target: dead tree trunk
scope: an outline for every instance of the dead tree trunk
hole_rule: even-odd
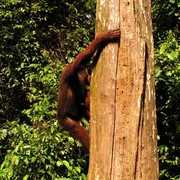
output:
[[[89,180],[108,180],[112,179],[123,180],[154,180],[158,179],[157,135],[156,122],[155,94],[154,79],[154,62],[153,41],[151,15],[151,7],[150,0],[111,0],[107,1],[101,0],[97,0],[97,14],[96,31],[100,32],[106,29],[115,29],[120,27],[121,33],[120,42],[111,44],[105,47],[93,73],[91,88],[91,109],[90,132],[91,139],[90,156],[90,163],[88,177]]]

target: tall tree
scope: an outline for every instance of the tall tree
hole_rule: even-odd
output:
[[[120,27],[121,31],[121,36],[119,44],[115,43],[107,46],[101,55],[93,74],[91,89],[91,136],[90,163],[88,179],[137,179],[158,179],[157,135],[156,124],[155,92],[154,83],[154,58],[151,13],[151,5],[150,0],[141,0],[143,1],[133,0],[126,1],[118,0],[111,0],[107,1],[97,0],[97,18],[96,31],[99,32],[105,29],[114,29]]]

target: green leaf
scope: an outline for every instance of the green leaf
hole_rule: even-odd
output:
[[[169,0],[170,3],[175,3],[175,0]]]
[[[171,71],[167,71],[166,74],[167,76],[171,76],[172,74],[172,72]]]
[[[59,167],[63,164],[62,163],[61,161],[57,161],[56,165]]]
[[[70,143],[74,143],[74,138],[72,137],[68,137],[68,140]]]
[[[13,161],[15,165],[18,165],[19,161],[19,160],[18,156],[13,156],[12,161],[12,163]]]
[[[33,156],[31,159],[32,164],[34,162],[35,162],[37,158]]]
[[[157,71],[155,72],[160,71],[160,66],[155,65],[154,70]]]
[[[64,160],[61,162],[69,169],[70,166],[68,161]]]
[[[75,168],[78,173],[82,172],[81,171],[81,166],[80,168],[79,166]]]
[[[31,151],[30,150],[26,150],[26,155],[29,155],[30,156]]]
[[[26,174],[23,178],[23,180],[27,180],[29,177],[28,173],[27,176]]]
[[[178,59],[178,52],[176,51],[172,51],[172,52],[167,54],[168,58],[172,60],[176,60],[177,57]]]
[[[25,158],[24,161],[27,166],[29,163],[28,158]]]

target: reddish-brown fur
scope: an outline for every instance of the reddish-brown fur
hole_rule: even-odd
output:
[[[92,56],[98,48],[107,43],[119,37],[120,35],[120,29],[115,29],[117,30],[112,30],[103,32],[98,35],[86,49],[76,56],[75,61],[67,66],[64,71],[60,80],[60,89],[58,95],[58,106],[57,110],[58,120],[59,124],[65,128],[69,133],[80,141],[87,152],[89,152],[90,140],[89,134],[84,127],[80,125],[78,121],[83,117],[90,119],[90,111],[89,107],[90,101],[90,92],[88,88],[87,88],[90,84],[90,75],[89,75],[86,67],[90,60]]]

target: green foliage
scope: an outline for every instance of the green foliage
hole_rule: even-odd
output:
[[[179,13],[180,4],[179,0],[152,0],[152,13],[153,23],[154,33],[155,49],[156,47],[157,49],[161,42],[161,39],[164,39],[166,36],[166,32],[170,31],[171,30],[178,35],[179,31],[179,22],[180,18]]]
[[[179,12],[180,2],[177,0],[152,0],[152,13],[154,33],[155,48],[155,59],[156,63],[155,67],[156,85],[156,100],[157,112],[158,134],[158,147],[159,153],[160,175],[160,180],[174,180],[180,179],[180,170],[179,166],[180,162],[179,155],[180,149],[180,145],[179,141],[180,137],[180,112],[179,100],[180,94],[180,68],[179,55],[180,51],[179,40]]]
[[[27,95],[29,93],[30,89],[33,90],[34,85],[32,86],[33,82],[35,84],[33,76],[38,76],[40,71],[49,64],[53,62],[52,68],[58,69],[57,68],[61,67],[59,60],[63,63],[71,62],[74,57],[82,48],[88,44],[94,33],[94,17],[93,13],[95,9],[94,6],[95,4],[93,0],[90,0],[86,2],[82,1],[73,2],[50,0],[32,1],[14,0],[2,0],[2,4],[0,6],[0,13],[1,25],[0,30],[1,44],[0,51],[2,52],[0,55],[1,60],[0,63],[1,71],[0,75],[1,99],[3,103],[0,113],[3,117],[1,121],[17,119],[28,120],[26,116],[22,113],[24,109],[28,109],[32,102],[29,102]],[[43,89],[42,83],[38,83],[39,89]],[[59,78],[59,72],[53,71]],[[53,80],[57,82],[57,78]],[[36,89],[37,84],[35,86]]]
[[[10,138],[9,142],[11,145],[9,149],[3,162],[0,167],[0,179],[39,179],[61,179],[65,178],[70,179],[86,179],[86,175],[82,172],[86,172],[86,165],[87,157],[83,157],[82,153],[78,149],[79,144],[65,132],[60,129],[58,125],[56,120],[54,121],[41,123],[30,126],[23,124],[18,126],[17,122],[12,122],[7,125],[7,129],[1,129],[0,139],[6,139],[6,137]]]
[[[66,63],[71,62],[75,55],[86,46],[94,35],[94,28],[95,4],[94,0],[82,1],[78,1],[36,0],[32,1],[26,0],[2,0],[0,4],[0,17],[1,21],[0,32],[0,40],[1,44],[0,49],[0,102],[0,173],[0,179],[86,179],[88,161],[88,157],[84,155],[80,143],[72,138],[58,126],[56,116],[57,96],[59,85],[59,78]]]
[[[179,62],[180,56],[180,47],[172,31],[169,31],[165,40],[161,41],[160,47],[156,51],[156,65],[155,69],[156,75],[156,84],[157,106],[157,112],[159,135],[160,136],[159,143],[159,147],[160,165],[161,169],[160,176],[161,179],[178,179],[180,176],[179,174],[180,170],[179,166],[180,162],[179,156],[180,146],[179,140],[180,138],[180,121],[179,123],[180,116],[179,111],[180,113],[180,108],[179,104],[180,100],[180,60]]]

